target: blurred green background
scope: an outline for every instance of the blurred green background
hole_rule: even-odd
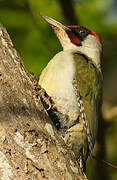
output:
[[[39,11],[63,23],[68,24],[80,24],[88,27],[95,31],[99,35],[102,40],[104,48],[103,68],[104,82],[104,92],[102,114],[102,119],[99,124],[99,131],[96,146],[94,152],[95,155],[116,165],[117,165],[117,1],[115,0],[0,0],[0,21],[6,28],[13,42],[15,47],[19,53],[23,60],[27,70],[35,73],[38,78],[42,70],[53,56],[62,49],[50,26],[38,15]],[[89,180],[101,180],[105,178],[105,180],[117,180],[117,171],[100,163],[93,160],[89,160],[88,170],[88,174]]]

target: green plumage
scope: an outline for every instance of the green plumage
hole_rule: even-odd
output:
[[[80,94],[84,109],[84,112],[86,116],[86,119],[92,140],[92,144],[94,145],[95,140],[97,132],[98,120],[100,112],[101,107],[102,95],[102,74],[96,67],[92,62],[91,60],[81,54],[76,53],[74,54],[75,68],[76,66],[74,81],[74,85],[77,93]]]
[[[63,54],[67,53],[69,52],[62,52],[54,57],[50,62],[42,73],[40,77],[39,83],[41,86],[51,98],[47,104],[47,96],[44,97],[41,93],[40,96],[43,102],[47,107],[51,103],[51,107],[47,110],[49,115],[56,127],[64,138],[66,143],[74,152],[77,158],[82,157],[83,161],[87,161],[86,160],[89,154],[91,154],[95,140],[97,132],[98,120],[99,115],[101,106],[102,92],[102,74],[92,62],[92,61],[83,55],[78,53],[72,53],[71,58],[67,59],[63,59]],[[69,70],[73,73],[71,84],[66,84],[70,77]],[[75,96],[75,99],[77,106],[74,106],[72,99],[73,96]],[[85,118],[83,120],[82,114],[80,110],[85,114]],[[67,76],[65,76],[65,72],[69,72]],[[59,94],[59,99],[56,95],[56,93]],[[63,95],[59,92],[64,92],[64,97]],[[68,96],[71,97],[68,102]],[[72,91],[69,89],[73,87]],[[60,77],[59,75],[64,75]],[[79,100],[80,97],[80,102]],[[59,107],[58,105],[59,102]],[[59,110],[64,110],[62,111]]]
[[[61,44],[64,50],[55,55],[47,65],[41,74],[39,84],[43,90],[40,93],[41,100],[56,128],[64,139],[66,144],[72,149],[78,160],[80,164],[80,167],[85,168],[85,162],[87,159],[88,155],[91,156],[97,132],[98,120],[100,112],[101,107],[102,93],[102,75],[101,71],[100,62],[102,51],[102,46],[101,41],[97,35],[91,30],[83,26],[66,26],[45,15],[41,14],[42,17],[51,25]]]

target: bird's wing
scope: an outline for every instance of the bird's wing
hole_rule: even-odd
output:
[[[74,53],[74,59],[76,64],[75,68],[76,67],[75,73],[74,84],[76,90],[76,94],[80,95],[86,119],[86,123],[87,123],[92,140],[92,147],[94,144],[97,132],[98,119],[99,117],[101,104],[102,96],[102,75],[101,73],[95,66],[92,62],[92,61],[88,59],[88,58],[81,54],[76,53],[75,55]],[[82,114],[81,117],[82,119]]]

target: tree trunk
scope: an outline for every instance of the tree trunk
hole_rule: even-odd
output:
[[[38,93],[35,89],[35,85],[31,80],[19,56],[14,48],[9,36],[4,28],[0,24],[0,180],[32,180],[43,180],[47,179],[52,180],[86,180],[87,178],[78,165],[73,153],[68,148],[64,143],[63,139],[58,135],[56,131],[36,94]]]

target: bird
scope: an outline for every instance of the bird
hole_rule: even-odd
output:
[[[101,112],[102,96],[103,79],[102,72],[102,60],[103,48],[102,43],[98,35],[92,30],[84,26],[80,25],[71,25],[67,26],[57,21],[52,18],[40,13],[40,15],[44,20],[48,22],[54,31],[59,40],[63,50],[58,53],[52,58],[44,69],[41,73],[38,84],[41,87],[40,98],[44,107],[57,130],[67,145],[74,153],[78,161],[81,168],[85,171],[85,166],[87,158],[92,156],[92,154],[97,134],[98,124],[100,113]]]

